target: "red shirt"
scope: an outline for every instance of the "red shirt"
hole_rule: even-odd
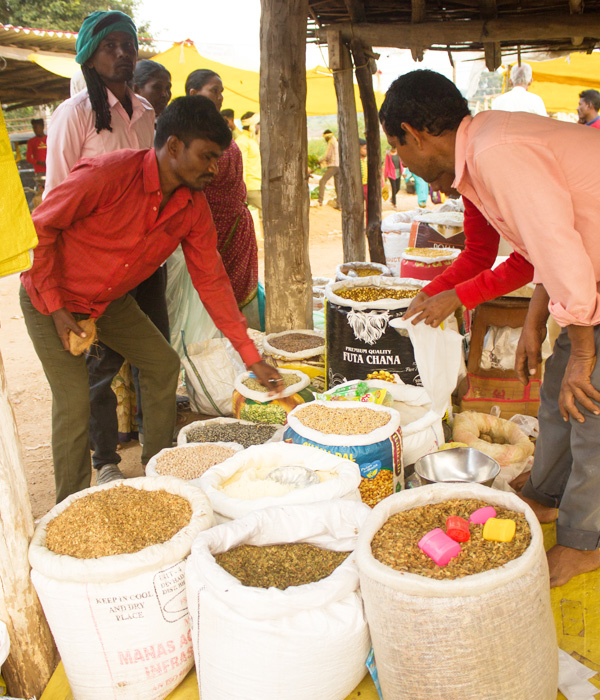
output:
[[[497,257],[500,236],[471,201],[463,196],[465,211],[464,228],[466,241],[465,248],[451,266],[422,290],[430,296],[454,288],[463,305],[470,309],[474,308],[479,304],[506,294],[532,281],[534,272],[533,266],[519,253],[513,252],[506,261],[493,270],[491,268]]]
[[[46,158],[47,148],[46,144],[47,136],[45,135],[41,137],[34,137],[28,140],[27,144],[26,159],[29,162],[33,165],[35,173],[46,173]]]
[[[217,250],[217,235],[204,194],[182,186],[175,190],[163,210],[159,212],[162,194],[154,149],[146,150],[123,149],[97,158],[80,160],[65,180],[51,191],[42,204],[34,210],[33,219],[39,239],[31,269],[21,275],[22,282],[36,309],[46,315],[65,306],[70,312],[89,313],[93,317],[99,317],[111,302],[125,294],[151,275],[181,243],[192,280],[201,300],[218,328],[228,337],[247,365],[262,359],[247,334],[245,319],[239,311],[227,274]]]
[[[597,129],[600,129],[600,116],[598,116],[591,121],[585,124],[587,125]]]

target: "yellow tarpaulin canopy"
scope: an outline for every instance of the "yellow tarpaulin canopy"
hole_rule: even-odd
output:
[[[221,77],[225,88],[223,106],[234,110],[236,117],[247,111],[259,111],[259,73],[236,68],[207,59],[200,55],[192,42],[186,41],[175,45],[166,51],[151,58],[166,67],[172,75],[173,88],[172,93],[174,97],[183,95],[186,77],[194,70],[202,68],[214,71]],[[337,104],[332,72],[327,68],[318,67],[307,71],[307,97],[306,108],[307,116],[337,114]],[[355,94],[357,110],[362,113],[362,105],[360,101],[358,88],[355,84]],[[380,105],[384,98],[383,94],[376,92],[377,105]]]
[[[588,55],[584,53],[573,53],[566,57],[540,62],[528,61],[533,71],[533,83],[529,89],[531,93],[538,95],[543,99],[548,112],[576,112],[580,92],[587,89],[595,89],[600,90],[600,51]]]
[[[43,68],[53,73],[69,79],[78,71],[79,66],[76,62],[74,57],[58,56],[53,56],[46,54],[33,53],[28,56],[28,59],[37,64]]]

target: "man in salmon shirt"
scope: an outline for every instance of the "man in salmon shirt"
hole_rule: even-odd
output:
[[[247,333],[246,321],[239,311],[225,268],[217,251],[217,235],[203,190],[217,172],[217,160],[231,141],[231,132],[211,101],[202,96],[177,98],[158,119],[154,149],[123,149],[94,158],[80,160],[61,184],[54,188],[32,215],[39,241],[31,269],[21,275],[20,300],[26,326],[52,390],[52,444],[57,502],[91,484],[88,375],[84,356],[69,353],[69,333],[86,337],[78,321],[89,317],[97,319],[98,338],[138,367],[148,430],[142,453],[143,464],[162,449],[171,446],[175,419],[175,396],[180,365],[179,356],[128,292],[154,272],[181,243],[193,284],[216,326],[223,332],[261,383],[270,390],[283,386],[278,372],[264,362]]]
[[[600,136],[595,130],[524,113],[489,111],[471,117],[466,101],[451,81],[432,71],[414,71],[398,78],[388,91],[379,116],[391,145],[396,147],[403,163],[441,192],[457,191],[471,202],[499,234],[510,242],[516,252],[533,265],[536,286],[517,352],[516,369],[525,384],[536,369],[549,312],[563,329],[546,364],[539,414],[540,430],[532,473],[521,494],[542,522],[557,520],[557,543],[548,553],[551,587],[565,584],[574,576],[600,568],[600,364],[596,362],[600,348],[600,240],[596,232],[600,211],[597,194],[600,190]],[[438,296],[422,297],[408,309],[414,320],[436,325],[456,299],[440,305]]]

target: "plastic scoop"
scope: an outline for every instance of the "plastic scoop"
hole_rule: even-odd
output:
[[[266,478],[281,484],[294,486],[294,488],[304,488],[321,483],[319,477],[314,471],[302,466],[284,466],[276,468],[268,474]]]

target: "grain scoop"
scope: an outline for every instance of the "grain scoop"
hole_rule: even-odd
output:
[[[267,475],[266,479],[268,479],[284,485],[290,485],[297,489],[304,488],[320,483],[318,475],[313,471],[303,466],[285,466],[276,468]]]

